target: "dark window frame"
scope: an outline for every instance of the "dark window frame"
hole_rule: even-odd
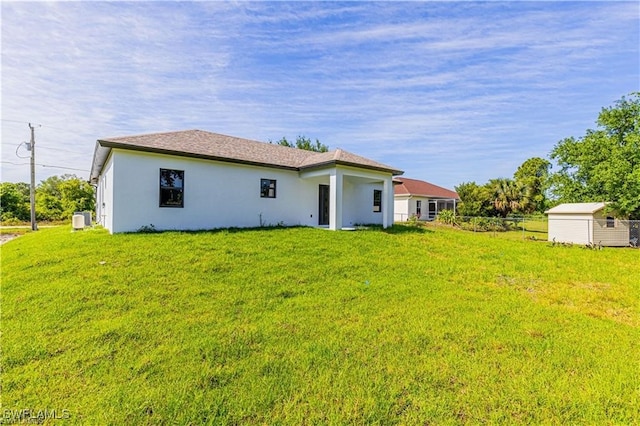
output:
[[[159,177],[159,207],[164,208],[184,208],[184,179],[185,171],[181,170],[160,168]],[[163,185],[163,173],[167,172],[174,173],[179,175],[180,182],[180,186],[175,185]],[[173,199],[176,194],[179,194],[179,200],[172,202],[167,202]]]
[[[261,178],[260,183],[260,198],[271,198],[275,199],[277,195],[276,188],[277,190],[277,180],[273,179]]]
[[[373,192],[373,212],[378,213],[382,212],[382,190],[374,189]]]
[[[606,228],[615,228],[615,218],[613,217],[608,216],[607,218],[606,216]]]

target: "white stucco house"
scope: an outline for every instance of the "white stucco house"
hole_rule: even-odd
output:
[[[150,224],[159,230],[191,230],[233,227],[252,227],[281,224],[325,227],[336,230],[360,224],[380,224],[386,227],[393,225],[393,176],[403,174],[400,170],[340,149],[324,153],[313,152],[198,130],[182,131],[100,139],[96,143],[89,182],[96,186],[96,220],[112,233],[135,231]]]
[[[605,213],[606,202],[593,202],[591,203],[573,203],[561,204],[550,209],[545,212],[548,216],[548,241],[579,244],[592,244],[606,246],[628,246],[630,241],[630,230],[629,221],[617,218],[611,213]]]
[[[448,189],[420,180],[398,177],[394,179],[394,209],[395,221],[402,222],[412,217],[416,217],[420,220],[433,220],[441,210],[455,210],[456,206],[460,199],[457,193]]]

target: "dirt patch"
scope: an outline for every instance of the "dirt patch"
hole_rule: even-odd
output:
[[[20,236],[22,234],[0,234],[0,245],[1,245],[7,242]]]

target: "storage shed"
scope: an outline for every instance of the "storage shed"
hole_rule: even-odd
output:
[[[561,204],[545,212],[548,216],[548,241],[579,244],[593,244],[605,246],[616,246],[621,247],[629,245],[630,237],[629,221],[617,218],[610,213],[605,213],[606,202],[597,202],[593,203],[573,203]]]

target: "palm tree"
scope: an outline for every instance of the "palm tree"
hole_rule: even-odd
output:
[[[520,185],[518,185],[513,179],[498,178],[500,179],[493,179],[488,182],[492,192],[492,198],[493,206],[497,213],[502,217],[506,217],[512,212],[520,210],[527,203],[524,189],[526,188]]]
[[[523,214],[529,214],[533,213],[537,209],[540,202],[540,196],[533,187],[527,185],[516,181],[515,184],[520,195],[519,206],[517,211]]]

